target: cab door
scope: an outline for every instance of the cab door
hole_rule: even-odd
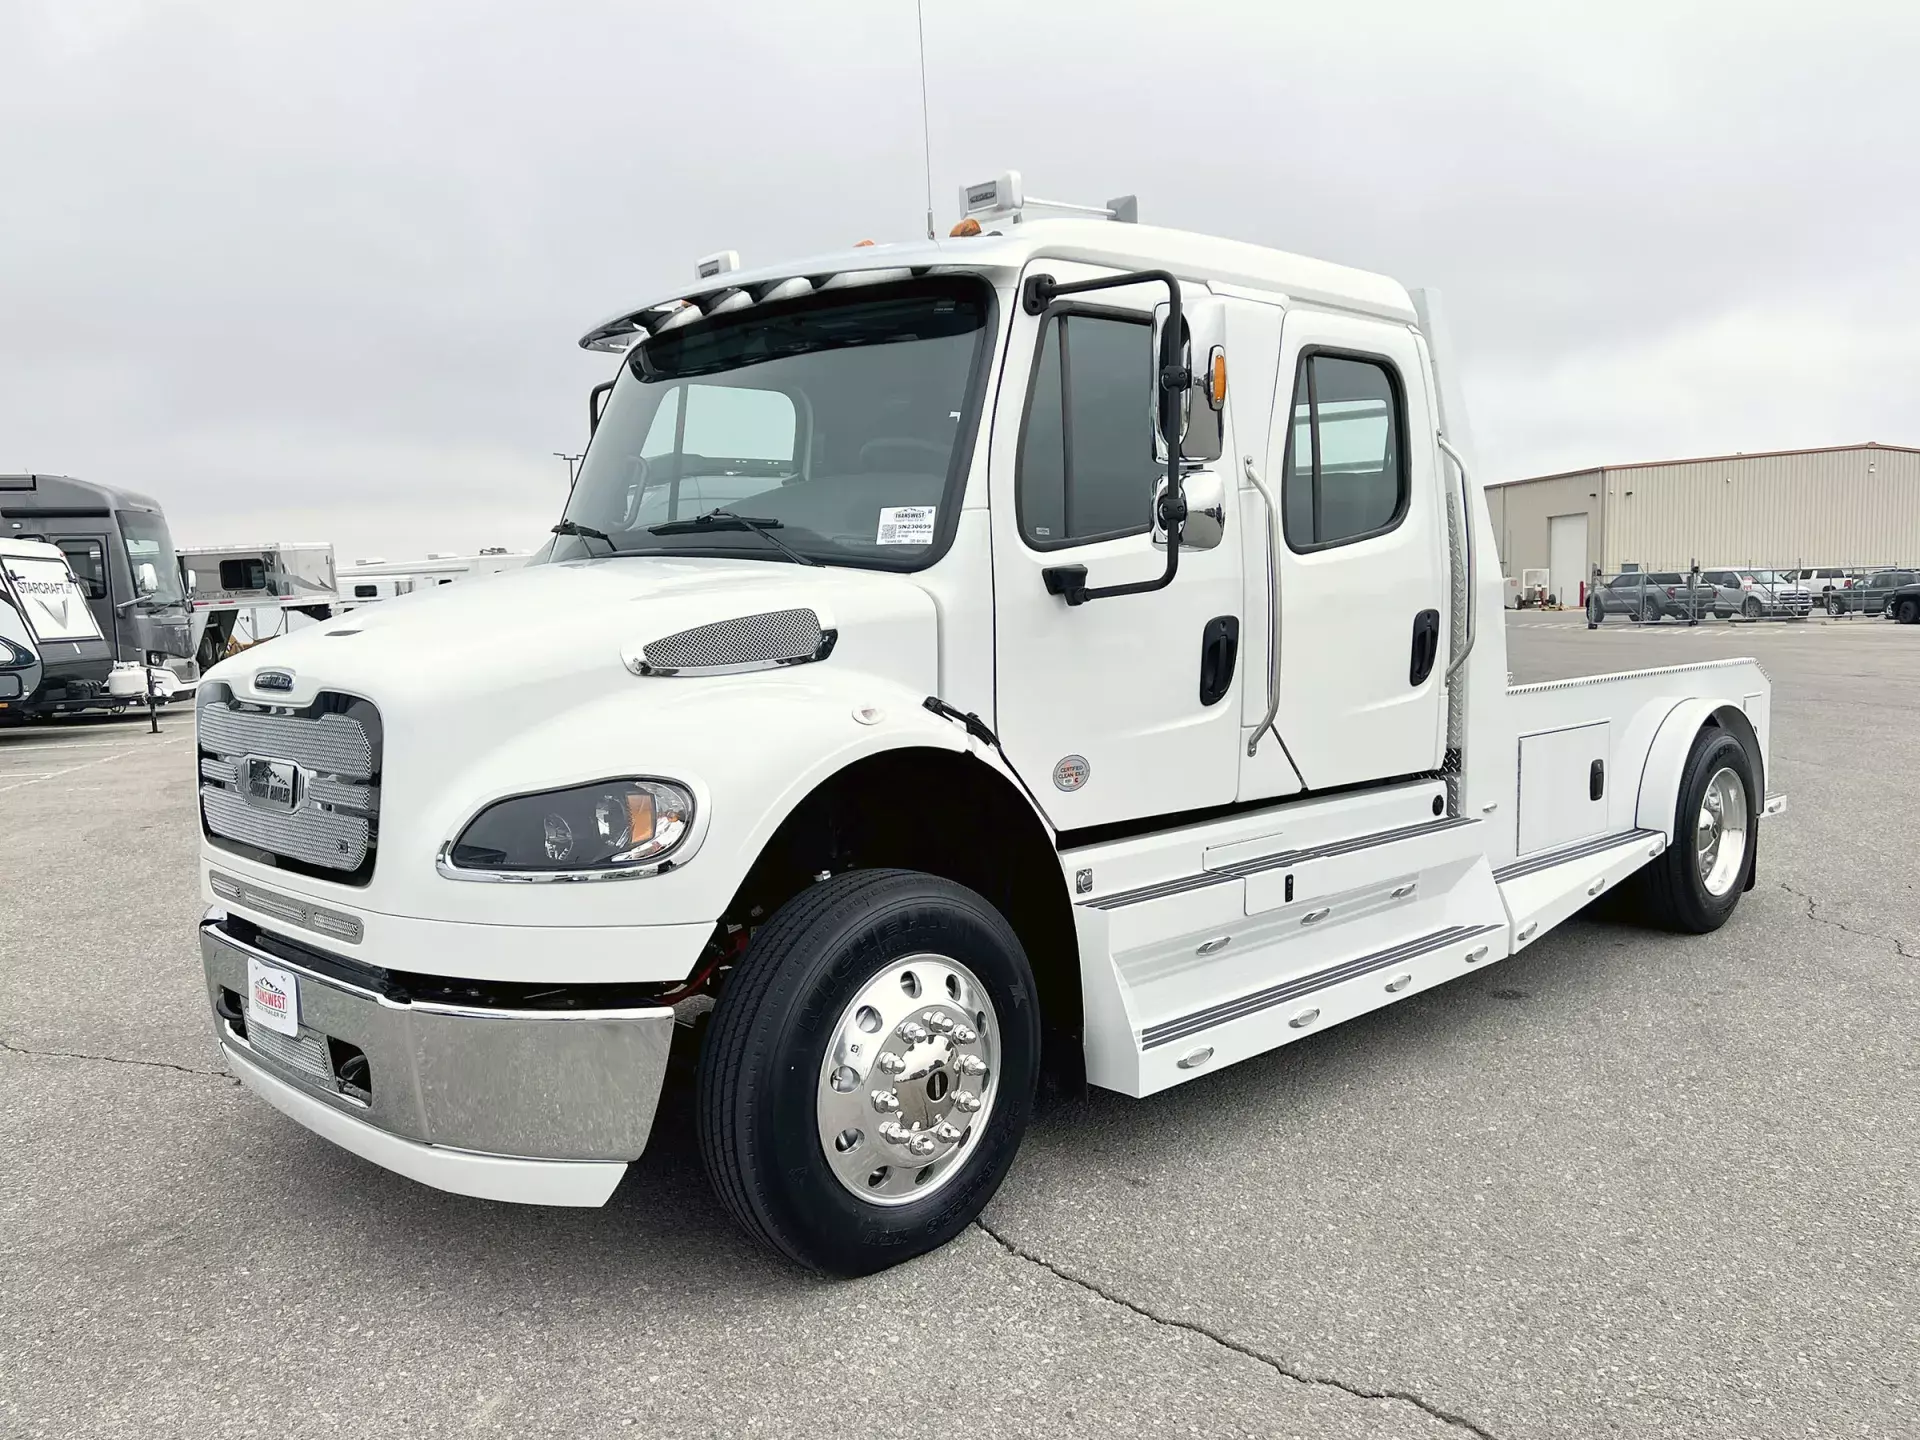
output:
[[[1283,321],[1277,396],[1267,472],[1278,477],[1283,541],[1276,547],[1280,617],[1278,734],[1306,788],[1312,792],[1440,769],[1445,742],[1444,653],[1450,585],[1443,490],[1421,351],[1406,326],[1295,307]]]
[[[1057,302],[1037,318],[1016,305],[993,423],[990,460],[996,651],[996,729],[1007,753],[1056,827],[1066,829],[1165,817],[1234,801],[1238,781],[1242,608],[1237,485],[1227,485],[1225,538],[1210,549],[1181,548],[1176,579],[1164,589],[1071,605],[1047,589],[1045,570],[1084,565],[1090,587],[1149,580],[1165,572],[1166,554],[1151,531],[1154,490],[1166,468],[1155,460],[1152,425],[1153,311],[1166,289],[1142,284]],[[1108,273],[1088,266],[1041,259],[1032,266],[1066,282]]]

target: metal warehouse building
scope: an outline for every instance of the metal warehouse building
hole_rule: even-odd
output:
[[[1626,569],[1683,570],[1691,564],[1783,569],[1801,566],[1870,567],[1920,563],[1920,448],[1870,444],[1617,465],[1489,485],[1487,492],[1505,575],[1517,578],[1528,568],[1548,569],[1550,591],[1574,604],[1581,579]]]

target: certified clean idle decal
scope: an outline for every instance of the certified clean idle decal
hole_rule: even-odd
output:
[[[1076,791],[1084,786],[1090,775],[1089,761],[1077,754],[1064,757],[1056,763],[1052,775],[1054,786],[1064,792]]]

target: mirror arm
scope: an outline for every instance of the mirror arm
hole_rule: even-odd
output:
[[[592,387],[589,394],[590,424],[590,439],[597,430],[597,426],[601,417],[601,409],[600,398],[612,390],[615,382],[610,380]]]
[[[1022,305],[1028,315],[1041,316],[1056,300],[1064,296],[1143,284],[1164,284],[1170,297],[1156,364],[1161,435],[1171,437],[1167,444],[1167,488],[1158,505],[1158,518],[1167,535],[1165,571],[1158,577],[1145,581],[1091,588],[1085,585],[1085,566],[1048,567],[1041,574],[1048,593],[1060,595],[1071,608],[1091,600],[1158,591],[1172,584],[1178,569],[1181,529],[1187,513],[1182,480],[1180,442],[1180,398],[1191,385],[1191,369],[1181,363],[1182,305],[1179,281],[1167,270],[1147,270],[1062,284],[1046,273],[1030,275],[1022,288]]]

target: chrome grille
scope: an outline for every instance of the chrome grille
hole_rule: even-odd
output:
[[[325,1037],[304,1027],[297,1036],[287,1036],[257,1024],[248,1026],[246,1040],[251,1047],[287,1067],[326,1081],[331,1081],[333,1077]]]
[[[369,702],[325,693],[303,711],[234,704],[225,686],[215,686],[204,696],[197,710],[201,812],[209,835],[247,846],[297,865],[363,880],[377,840],[380,752],[377,716]],[[272,788],[257,788],[262,771],[271,768],[277,775]]]
[[[825,637],[817,613],[811,609],[802,608],[741,617],[683,631],[646,644],[642,651],[647,669],[663,672],[695,671],[792,662],[815,658]]]

